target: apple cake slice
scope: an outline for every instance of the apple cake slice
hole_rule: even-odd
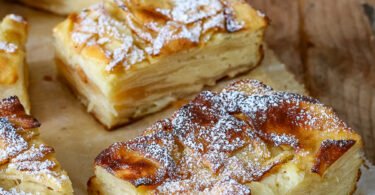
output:
[[[110,128],[126,123],[136,118],[158,111],[177,99],[201,90],[205,85],[213,85],[217,80],[226,76],[232,77],[255,67],[262,58],[262,45],[264,31],[267,25],[267,20],[261,13],[253,9],[244,0],[162,0],[158,1],[148,0],[109,0],[93,6],[79,14],[72,14],[54,29],[54,36],[56,51],[56,60],[59,72],[87,107],[89,112],[93,113],[101,123]]]
[[[39,137],[38,127],[40,126],[39,122],[31,116],[27,115],[18,98],[11,97],[0,101],[0,194],[4,194],[8,195],[17,194],[66,195],[72,195],[73,191],[71,183],[65,171],[63,171],[54,156],[54,149],[41,141]]]
[[[18,96],[25,109],[28,114],[30,110],[30,104],[27,90],[28,86],[28,70],[27,65],[25,61],[26,55],[25,50],[25,46],[28,34],[27,23],[22,17],[12,14],[5,17],[0,24],[0,99],[6,98],[12,96]]]
[[[355,190],[362,161],[362,138],[351,129],[329,108],[312,98],[290,93],[274,91],[269,87],[257,81],[251,80],[234,82],[219,93],[204,91],[188,104],[184,106],[167,119],[157,122],[140,136],[130,141],[115,143],[100,153],[95,160],[95,176],[88,181],[89,193],[106,195],[125,194],[242,194],[265,195],[350,194]]]
[[[55,13],[59,14],[64,15],[74,12],[78,12],[85,8],[86,8],[93,4],[103,1],[104,0],[15,0],[31,7],[32,7],[49,11]]]

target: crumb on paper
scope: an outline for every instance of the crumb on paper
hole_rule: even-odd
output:
[[[49,75],[45,75],[43,78],[43,80],[49,82],[53,81],[53,77]]]

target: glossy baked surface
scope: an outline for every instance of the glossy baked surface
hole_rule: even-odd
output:
[[[15,83],[18,79],[19,75],[18,74],[18,68],[19,70],[18,64],[14,64],[8,61],[14,57],[22,57],[20,53],[24,52],[24,45],[26,41],[27,37],[27,23],[25,19],[20,16],[15,15],[11,14],[11,15],[6,16],[0,24],[0,67],[2,70],[0,73],[0,84],[11,84]]]
[[[232,33],[240,31],[263,29],[267,23],[263,15],[250,7],[245,1],[237,0],[203,0],[199,1],[193,0],[184,1],[174,0],[151,1],[137,0],[121,0],[119,1],[111,1],[93,6],[84,11],[79,14],[74,14],[70,15],[69,20],[71,24],[70,30],[68,35],[76,47],[78,52],[85,51],[90,55],[101,60],[105,60],[109,64],[104,68],[108,71],[113,71],[116,67],[128,69],[133,65],[145,61],[152,62],[156,57],[164,56],[194,47],[203,46],[212,39],[213,35],[220,33]]]
[[[277,172],[279,168],[286,164],[291,163],[299,169],[318,178],[323,176],[331,165],[348,151],[352,146],[361,147],[361,138],[342,121],[337,116],[332,110],[314,99],[300,95],[283,92],[277,92],[257,81],[247,80],[234,83],[218,93],[206,91],[197,96],[194,100],[174,113],[172,117],[156,123],[144,132],[143,135],[130,141],[115,143],[101,153],[95,160],[96,166],[102,168],[114,176],[130,183],[140,190],[152,190],[157,193],[175,193],[198,192],[227,194],[234,193],[240,193],[249,194],[251,189],[248,184],[262,180]]]

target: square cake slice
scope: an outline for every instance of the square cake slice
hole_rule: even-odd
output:
[[[205,85],[214,85],[217,80],[227,76],[231,77],[254,68],[260,61],[262,57],[262,46],[264,31],[267,25],[267,19],[259,12],[250,7],[244,0],[162,0],[158,1],[148,0],[109,0],[83,11],[79,14],[72,14],[54,29],[54,36],[56,51],[56,60],[59,72],[87,107],[88,111],[94,114],[100,122],[108,128],[112,128],[148,114],[158,111],[177,99],[201,90]]]
[[[10,195],[17,194],[29,194],[52,195],[73,195],[72,185],[67,174],[61,167],[55,156],[55,152],[53,148],[45,144],[40,138],[38,128],[41,124],[31,116],[26,114],[24,109],[17,97],[11,97],[6,99],[0,100],[0,194]]]
[[[100,153],[95,160],[95,175],[88,183],[89,194],[111,195],[122,194],[218,194],[287,195],[303,195],[350,194],[354,192],[359,175],[360,167],[363,162],[361,137],[338,118],[331,108],[325,106],[315,99],[296,94],[276,91],[260,82],[252,80],[244,80],[233,83],[220,92],[204,91],[188,104],[182,107],[169,118],[158,122],[144,131],[143,135],[129,141],[115,143]]]
[[[25,61],[26,59],[25,46],[27,38],[28,32],[27,23],[22,17],[12,14],[5,17],[0,24],[0,99],[6,98],[12,96],[17,96],[25,108],[26,112],[29,113],[30,111],[30,104],[28,94],[28,70],[27,65]]]

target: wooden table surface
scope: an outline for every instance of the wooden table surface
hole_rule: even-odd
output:
[[[334,107],[341,117],[347,121],[349,125],[363,136],[365,143],[366,155],[375,163],[375,36],[375,0],[247,0],[255,7],[266,12],[271,20],[271,24],[266,37],[269,45],[296,76],[306,84],[311,94],[325,103]]]

